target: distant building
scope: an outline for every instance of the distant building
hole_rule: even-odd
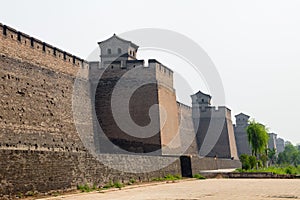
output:
[[[276,142],[277,152],[278,153],[280,153],[284,151],[285,145],[285,141],[281,138],[277,138]]]
[[[237,147],[238,155],[245,154],[251,155],[251,148],[248,141],[246,129],[248,126],[248,120],[251,117],[243,113],[241,113],[235,116],[236,120],[236,125],[234,125],[234,133]]]
[[[268,144],[268,148],[272,150],[273,149],[275,149],[277,152],[277,144],[276,146],[277,140],[277,134],[273,133],[268,133],[269,137]]]

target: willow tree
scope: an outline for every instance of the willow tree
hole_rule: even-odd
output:
[[[259,123],[258,123],[253,120],[253,121],[250,122],[246,130],[247,131],[248,141],[251,147],[252,151],[252,155],[258,157],[259,154],[262,154],[266,152],[269,138],[269,136],[267,132],[267,128],[263,125]]]

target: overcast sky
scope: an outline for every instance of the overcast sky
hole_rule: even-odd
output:
[[[226,104],[232,111],[232,117],[240,112],[244,112],[269,127],[271,131],[276,133],[281,137],[294,143],[300,143],[300,132],[298,127],[300,110],[300,14],[300,0],[294,0],[251,0],[247,1],[237,0],[212,0],[200,1],[153,0],[119,1],[112,0],[100,1],[81,1],[77,0],[67,1],[53,0],[49,1],[31,0],[21,1],[11,0],[1,2],[0,22],[33,36],[85,59],[97,46],[97,42],[108,38],[114,33],[118,34],[138,28],[160,28],[172,30],[185,35],[196,42],[205,50],[216,66],[222,79],[225,90]],[[170,55],[158,56],[153,52],[153,56],[172,69],[176,64]],[[199,89],[205,90],[200,83]]]

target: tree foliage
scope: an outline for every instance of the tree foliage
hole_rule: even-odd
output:
[[[268,158],[270,162],[270,165],[274,165],[276,163],[277,159],[276,149],[272,148],[274,149],[267,149],[268,153],[267,156],[268,154]]]
[[[293,144],[287,143],[283,152],[279,153],[278,158],[278,164],[291,164],[296,166],[300,164],[300,151],[297,147],[292,145]]]
[[[265,126],[261,124],[254,121],[254,120],[252,121],[251,121],[246,130],[247,131],[248,141],[252,149],[252,155],[254,155],[257,157],[259,154],[267,152],[266,151],[269,138],[266,127]]]
[[[249,155],[245,154],[241,154],[240,156],[240,160],[242,164],[242,169],[249,170],[251,167],[249,159]]]
[[[255,156],[249,156],[249,161],[251,169],[255,168],[257,163],[257,160]]]
[[[256,165],[258,161],[257,160],[255,156],[250,156],[246,154],[241,154],[240,156],[240,160],[242,164],[242,169],[249,170],[249,169],[253,169]]]

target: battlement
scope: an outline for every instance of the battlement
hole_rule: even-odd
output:
[[[104,64],[100,65],[102,64],[98,62],[98,65],[100,69],[105,69],[107,67],[111,69],[127,69],[129,70],[139,66],[146,67],[144,63],[145,63],[144,60],[117,60],[113,61],[105,61]],[[90,65],[93,67],[91,68],[95,68],[97,62],[91,62]],[[101,66],[105,66],[106,67],[101,67]]]
[[[118,75],[117,71],[122,70],[131,70],[137,67],[141,67],[147,70],[152,70],[153,72],[153,76],[155,76],[157,81],[158,81],[158,84],[164,86],[169,89],[173,92],[174,91],[173,84],[173,71],[159,62],[154,59],[149,59],[148,62],[148,66],[146,65],[144,60],[124,60],[106,61],[103,65],[99,62],[91,62],[89,63],[90,69],[95,71],[100,70],[109,70],[111,71],[110,75],[113,76]]]
[[[55,71],[59,71],[71,75],[76,76],[78,69],[88,69],[88,62],[78,57],[42,41],[31,36],[16,30],[8,26],[4,25],[0,23],[0,32],[1,50],[0,55],[15,58],[30,63],[37,65],[41,67],[49,68]]]
[[[186,110],[190,110],[191,112],[192,108],[192,107],[177,101],[177,106],[180,108],[182,108]]]
[[[173,91],[174,90],[173,83],[173,71],[169,68],[165,66],[156,60],[154,59],[149,59],[148,62],[150,68],[154,68],[156,72],[156,76],[158,83],[159,84],[165,86]]]
[[[198,108],[200,112],[200,118],[212,117],[215,118],[224,118],[224,117],[231,120],[231,110],[225,106],[217,106],[219,107],[213,106],[208,106],[204,107]]]

